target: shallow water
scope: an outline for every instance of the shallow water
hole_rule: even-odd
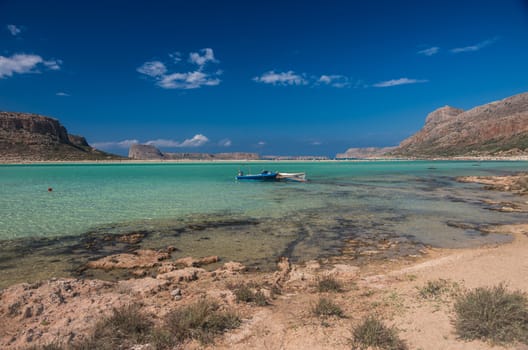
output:
[[[368,246],[371,241],[391,239],[397,240],[400,248],[386,256],[414,254],[425,245],[454,248],[509,241],[508,236],[491,234],[483,235],[478,230],[457,228],[457,222],[475,225],[519,222],[526,219],[526,214],[504,213],[488,210],[483,201],[518,201],[520,197],[492,191],[479,191],[480,185],[456,183],[454,177],[464,175],[492,175],[527,170],[528,162],[447,162],[404,161],[400,162],[351,162],[259,163],[80,164],[0,166],[0,270],[3,276],[1,286],[20,281],[69,275],[89,259],[111,253],[135,249],[138,245],[121,244],[100,237],[138,232],[146,235],[140,247],[161,248],[171,245],[179,248],[174,257],[218,255],[224,260],[238,260],[255,267],[270,268],[278,256],[286,255],[295,260],[305,260],[341,254],[346,240],[362,240]],[[305,171],[310,181],[306,183],[238,182],[233,178],[240,167],[248,173],[265,169],[289,172]]]

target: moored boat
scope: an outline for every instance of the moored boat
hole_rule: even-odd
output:
[[[265,170],[264,170],[259,174],[251,174],[245,175],[241,170],[236,177],[237,180],[254,180],[269,181],[273,181],[277,179],[278,173],[276,172],[272,172]]]
[[[250,180],[273,181],[287,181],[302,182],[306,182],[306,175],[304,172],[296,173],[288,173],[273,171],[264,170],[258,174],[249,174],[245,175],[240,169],[236,178],[238,180]]]

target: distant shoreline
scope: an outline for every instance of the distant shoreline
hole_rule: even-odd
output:
[[[27,165],[50,164],[159,164],[176,163],[183,164],[188,163],[192,164],[199,163],[266,163],[324,163],[359,162],[382,161],[528,161],[528,155],[523,156],[499,157],[488,156],[470,157],[446,157],[424,158],[368,158],[346,159],[330,159],[320,160],[316,159],[312,160],[305,159],[301,160],[291,159],[292,160],[283,159],[271,160],[267,159],[255,160],[246,160],[242,159],[238,160],[187,160],[183,159],[179,160],[136,160],[132,159],[112,160],[48,160],[44,161],[30,160],[0,160],[0,165]]]

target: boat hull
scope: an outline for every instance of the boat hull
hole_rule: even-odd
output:
[[[269,181],[273,181],[277,179],[277,173],[268,173],[264,174],[246,175],[240,175],[236,176],[237,181],[238,180],[252,180]]]

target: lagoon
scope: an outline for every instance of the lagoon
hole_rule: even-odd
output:
[[[42,264],[55,273],[67,274],[83,261],[124,248],[118,245],[102,246],[96,251],[83,248],[87,240],[106,236],[141,232],[146,237],[140,244],[146,248],[160,248],[172,245],[178,248],[177,256],[195,256],[218,255],[224,260],[237,260],[249,265],[264,268],[272,266],[277,256],[286,255],[297,261],[341,255],[346,241],[360,239],[364,242],[386,239],[398,240],[401,248],[385,257],[390,258],[399,254],[414,254],[424,246],[459,248],[509,241],[509,237],[496,234],[482,234],[478,229],[479,225],[515,223],[525,219],[525,214],[498,212],[495,203],[520,200],[512,194],[481,190],[479,185],[455,182],[456,176],[505,174],[528,169],[528,162],[496,161],[340,161],[336,162],[145,163],[0,165],[0,269],[12,278],[29,278],[35,271],[34,264]],[[259,172],[263,169],[291,172],[306,171],[309,183],[259,182],[237,182],[234,177],[239,169],[249,172]]]

